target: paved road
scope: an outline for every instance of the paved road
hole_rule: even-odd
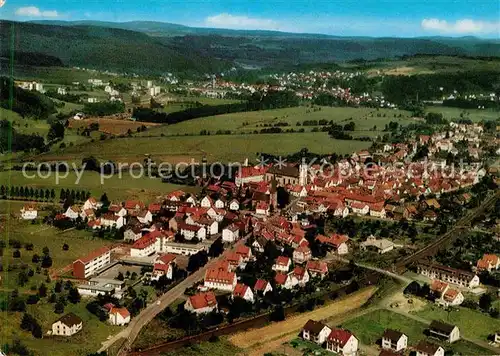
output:
[[[151,304],[141,311],[139,315],[132,319],[127,328],[122,331],[103,343],[99,352],[105,351],[114,343],[120,339],[123,338],[127,339],[120,349],[117,355],[125,355],[137,337],[143,327],[153,320],[155,316],[159,314],[177,299],[183,297],[185,289],[204,278],[205,272],[210,266],[224,258],[229,250],[226,250],[223,254],[216,259],[212,260],[202,268],[190,275],[185,279],[161,296],[158,300]],[[250,233],[234,245],[243,244],[250,235]]]

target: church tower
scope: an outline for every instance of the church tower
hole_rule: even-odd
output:
[[[308,183],[308,167],[306,163],[305,164],[305,159],[302,159],[302,161],[299,167],[299,185],[302,186],[306,186]]]

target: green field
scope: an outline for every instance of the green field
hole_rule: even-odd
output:
[[[499,330],[500,330],[500,320],[492,318],[485,314],[466,308],[461,308],[448,312],[441,308],[433,305],[429,305],[415,314],[421,317],[428,319],[440,319],[444,321],[458,326],[462,335],[466,337],[484,340],[491,334]]]
[[[419,341],[425,337],[424,332],[427,326],[404,316],[387,310],[378,310],[348,321],[341,326],[347,329],[354,333],[361,343],[368,345],[375,344],[381,337],[385,329],[389,328],[400,331],[408,335],[409,345],[416,345]]]
[[[428,106],[425,111],[430,112],[441,113],[445,119],[450,120],[458,120],[462,118],[469,119],[474,122],[477,122],[500,119],[500,111],[496,111],[492,109],[478,110],[480,109],[464,109],[451,107],[439,106]]]
[[[426,338],[424,331],[429,326],[399,314],[386,310],[378,310],[348,321],[342,324],[342,327],[349,330],[365,345],[373,345],[380,339],[385,329],[391,329],[398,330],[404,333],[408,336],[408,345],[415,346],[421,340]],[[486,355],[491,354],[491,351],[482,348],[470,342],[460,340],[452,344],[439,342],[431,337],[430,342],[439,344],[445,349],[464,356],[477,355]],[[426,315],[421,315],[417,313],[420,316],[429,318],[429,320],[441,318],[439,313]],[[491,326],[492,330],[496,330],[493,324],[485,324],[485,327]],[[447,320],[445,317],[441,320]],[[464,331],[460,328],[461,333]]]
[[[102,342],[110,335],[116,334],[121,328],[99,321],[97,317],[88,312],[85,307],[86,303],[84,299],[79,303],[74,305],[68,302],[65,308],[65,313],[72,312],[79,316],[83,321],[83,330],[79,333],[69,338],[59,337],[45,337],[42,339],[35,339],[30,333],[20,329],[20,325],[23,313],[10,313],[5,312],[0,314],[0,342],[5,343],[12,343],[13,339],[18,339],[37,355],[44,356],[84,356],[89,354],[98,350]],[[51,324],[63,315],[53,313],[54,306],[45,301],[41,301],[36,305],[27,305],[26,311],[36,318],[41,324],[44,333],[51,329]]]
[[[290,124],[282,130],[291,129],[297,130],[303,127],[307,132],[312,130],[313,126],[296,126],[297,122],[301,123],[306,120],[323,120],[332,121],[343,125],[350,121],[356,123],[355,134],[359,135],[372,136],[379,134],[390,121],[397,121],[404,126],[412,121],[409,118],[410,114],[406,111],[387,109],[354,108],[344,107],[339,108],[325,107],[319,107],[317,111],[308,107],[297,107],[281,109],[236,113],[207,117],[185,121],[174,125],[167,125],[151,129],[139,135],[145,136],[170,135],[198,135],[202,129],[214,133],[219,130],[229,130],[240,133],[249,133],[264,128],[263,124],[270,125],[283,122]],[[371,131],[375,125],[377,130]],[[395,117],[403,114],[401,118]]]
[[[84,157],[92,155],[101,159],[110,159],[116,162],[143,162],[145,154],[150,154],[154,160],[161,162],[191,162],[191,158],[199,161],[205,155],[210,162],[219,161],[225,162],[232,161],[243,161],[246,157],[253,161],[258,154],[263,152],[279,155],[285,155],[297,152],[304,148],[319,154],[335,153],[340,154],[349,154],[356,151],[368,148],[372,142],[366,142],[350,140],[333,140],[325,133],[290,133],[286,134],[225,135],[194,136],[156,137],[151,138],[143,137],[121,138],[96,142],[91,144],[69,147],[61,154],[49,154],[38,156],[39,160],[49,161],[54,160],[80,161]]]
[[[179,189],[194,192],[198,189],[194,187],[182,186],[162,182],[157,178],[140,178],[136,179],[127,174],[122,174],[121,179],[118,174],[108,179],[103,179],[103,184],[101,184],[101,176],[96,172],[87,171],[83,173],[82,178],[77,182],[78,177],[74,172],[69,174],[66,178],[61,178],[56,185],[56,176],[55,172],[45,178],[37,177],[33,179],[24,176],[21,171],[5,171],[0,173],[0,185],[19,186],[27,186],[46,189],[55,189],[57,197],[61,188],[67,189],[82,190],[90,191],[90,193],[98,198],[105,192],[110,200],[138,199],[149,201],[160,195],[164,195],[172,191]],[[37,172],[29,172],[29,174],[33,174]]]

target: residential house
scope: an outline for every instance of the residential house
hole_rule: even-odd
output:
[[[161,256],[156,259],[153,266],[152,280],[158,280],[161,276],[165,276],[172,281],[173,277],[173,269],[176,258],[176,255],[170,253]]]
[[[310,277],[309,274],[305,268],[300,266],[296,266],[289,274],[292,278],[292,283],[295,287],[295,285],[299,285],[301,287],[305,286],[308,282]]]
[[[303,327],[301,333],[301,337],[306,340],[313,342],[321,346],[327,339],[331,332],[331,328],[324,324],[310,319],[306,323]]]
[[[331,246],[338,255],[344,255],[349,253],[347,252],[349,252],[347,243],[349,239],[348,235],[333,234],[332,235],[328,237],[323,235],[318,235],[316,238],[318,241],[327,245]]]
[[[240,209],[240,205],[238,200],[234,199],[232,200],[231,200],[229,205],[229,209],[233,211],[238,211]]]
[[[500,259],[497,255],[491,254],[484,254],[482,258],[478,261],[476,266],[478,271],[485,271],[492,272],[490,271],[495,270],[499,269],[500,265]]]
[[[137,217],[137,218],[141,224],[149,225],[152,222],[153,218],[152,214],[148,209],[147,211],[146,209],[141,211],[136,215]]]
[[[365,203],[357,202],[352,202],[350,206],[354,214],[362,215],[363,216],[368,214],[369,212],[369,205]]]
[[[434,280],[430,287],[430,289],[433,293],[436,298],[435,302],[446,307],[451,305],[452,306],[457,306],[463,303],[464,299],[465,299],[463,295],[459,290],[450,288],[448,284],[438,280]]]
[[[213,201],[209,196],[206,196],[201,200],[200,205],[201,207],[205,208],[209,208],[214,206],[214,202]]]
[[[445,282],[469,288],[474,288],[479,286],[480,281],[478,276],[471,272],[467,271],[460,270],[437,264],[424,261],[418,262],[417,269],[418,273],[426,276],[432,279],[438,279]]]
[[[21,210],[20,209],[21,215],[21,219],[26,220],[33,220],[37,218],[38,213],[36,205],[32,203],[28,204],[25,204]]]
[[[383,349],[389,349],[398,352],[407,348],[408,338],[405,334],[395,330],[390,329],[386,329],[382,336],[382,341],[381,345]]]
[[[272,292],[273,289],[270,283],[262,279],[258,279],[255,284],[254,287],[255,294],[259,292],[263,294],[261,295],[264,295],[269,292]]]
[[[259,202],[258,202],[256,206],[256,214],[265,216],[269,215],[270,211],[270,209],[269,204],[263,201]]]
[[[237,278],[235,272],[230,272],[224,269],[220,268],[214,268],[206,271],[205,274],[204,285],[206,288],[219,290],[231,292],[233,291],[237,283]]]
[[[123,307],[119,308],[115,307],[113,307],[110,311],[108,315],[108,320],[111,325],[123,326],[124,325],[128,324],[130,321],[131,317],[130,313],[127,308]]]
[[[251,303],[254,303],[254,294],[249,286],[246,285],[241,283],[237,283],[232,293],[232,297],[234,298],[238,297],[243,299]]]
[[[225,242],[233,243],[237,241],[239,238],[239,227],[234,224],[232,224],[222,230],[222,240]]]
[[[239,245],[234,249],[235,253],[241,256],[243,261],[246,262],[247,262],[252,258],[252,254],[251,249],[247,246],[243,245]]]
[[[215,295],[211,290],[207,292],[201,292],[189,297],[184,306],[185,310],[187,310],[199,314],[209,313],[214,310],[218,308],[217,301]]]
[[[81,209],[78,206],[74,205],[72,206],[70,206],[63,215],[70,219],[74,220],[78,218],[79,217],[81,213]]]
[[[125,217],[127,214],[127,210],[120,204],[111,204],[108,208],[108,212],[110,212],[118,216]]]
[[[460,332],[458,327],[456,326],[439,321],[435,320],[431,322],[429,329],[430,336],[452,343],[460,339]]]
[[[178,227],[181,234],[187,240],[191,240],[195,237],[199,239],[200,240],[204,240],[206,237],[206,228],[202,226],[188,224],[183,222],[179,222],[181,223],[178,223]]]
[[[275,275],[275,280],[276,286],[281,287],[287,289],[292,289],[294,285],[290,274],[287,274],[279,272]]]
[[[384,254],[393,250],[395,246],[395,244],[391,241],[387,239],[383,238],[384,239],[376,239],[376,237],[372,235],[370,235],[367,239],[367,240],[361,243],[361,247],[364,249],[373,249],[376,251],[380,254]]]
[[[135,216],[143,210],[145,209],[145,206],[143,202],[136,200],[129,200],[125,202],[124,207],[127,211],[128,214],[131,215]]]
[[[224,209],[226,205],[226,201],[224,197],[219,197],[215,202],[215,207],[219,209]]]
[[[300,264],[304,263],[308,261],[312,258],[312,254],[310,248],[306,246],[299,246],[294,250],[293,255],[293,261],[296,263]]]
[[[71,336],[79,332],[83,327],[83,322],[81,318],[76,315],[72,313],[68,313],[60,318],[52,324],[52,335],[61,336]]]
[[[73,262],[73,275],[77,278],[83,279],[87,278],[92,275],[97,271],[105,266],[111,262],[111,250],[107,247],[103,247],[97,250],[96,250],[84,257],[78,259]]]
[[[369,211],[370,215],[371,216],[379,218],[385,218],[386,216],[385,208],[383,203],[376,203],[378,204],[373,204],[369,207]]]
[[[93,197],[89,197],[84,203],[82,207],[83,211],[84,210],[90,209],[95,210],[101,207],[102,205],[103,204],[99,202]]]
[[[287,273],[289,270],[291,266],[291,260],[289,257],[283,256],[279,256],[276,260],[272,267],[272,269],[278,272],[280,272]]]
[[[130,257],[146,257],[151,255],[156,252],[161,251],[161,244],[162,232],[157,230],[150,232],[139,239],[135,241],[130,250]]]
[[[127,241],[132,241],[132,242],[136,241],[142,237],[142,230],[140,226],[132,226],[134,227],[130,227],[124,231],[124,240]]]
[[[102,226],[107,227],[118,229],[119,229],[125,225],[125,218],[121,216],[115,215],[110,213],[106,213],[101,216],[100,221]]]
[[[310,260],[312,261],[308,261],[306,265],[306,269],[310,275],[310,276],[314,278],[318,277],[322,279],[328,274],[328,266],[326,262],[317,260]]]
[[[333,329],[329,335],[326,342],[326,349],[331,352],[339,354],[345,356],[356,356],[358,353],[358,340],[352,333],[347,330],[341,329]]]
[[[267,246],[268,240],[262,236],[258,236],[254,241],[252,244],[252,248],[254,248],[254,250],[263,254],[266,244]]]
[[[444,356],[445,352],[444,348],[438,345],[431,343],[428,342],[424,340],[421,340],[414,348],[416,352],[416,356]]]

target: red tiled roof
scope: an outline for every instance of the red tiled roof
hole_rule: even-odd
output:
[[[275,276],[275,280],[276,284],[281,285],[285,284],[288,278],[288,275],[283,273],[277,273]]]
[[[161,236],[162,236],[162,232],[158,230],[155,230],[138,239],[132,246],[132,248],[137,249],[143,249],[155,243],[157,238]]]
[[[299,266],[296,266],[292,272],[295,277],[300,280],[300,279],[304,278],[306,271],[303,267]]]
[[[92,252],[86,256],[82,258],[77,259],[76,261],[78,261],[78,260],[86,264],[87,263],[104,254],[110,251],[110,249],[109,248],[104,246]]]
[[[246,292],[249,287],[246,285],[241,283],[237,283],[235,287],[233,292],[233,296],[243,298]]]
[[[353,335],[352,333],[346,330],[342,329],[333,329],[328,337],[328,341],[338,344],[342,347],[344,347],[349,340]]]
[[[164,264],[169,264],[173,262],[174,262],[177,256],[175,254],[167,253],[169,254],[165,254],[159,257],[157,260]]]
[[[256,291],[260,291],[265,289],[268,284],[268,282],[262,279],[258,279],[255,284],[254,289]]]
[[[328,272],[328,268],[327,263],[322,261],[312,260],[313,261],[308,261],[306,264],[306,269],[315,272],[323,274]]]
[[[211,306],[215,306],[217,305],[217,301],[215,295],[212,291],[208,291],[208,292],[199,293],[189,297],[190,304],[191,304],[194,309],[199,309]]]
[[[290,261],[289,257],[284,256],[280,256],[276,259],[275,264],[277,265],[284,266],[288,266],[290,262]]]
[[[153,271],[157,271],[157,270],[161,271],[166,272],[170,269],[170,264],[155,263],[154,266]]]
[[[205,281],[221,283],[228,284],[232,284],[234,281],[236,276],[234,272],[229,272],[225,270],[219,269],[211,269],[206,271],[205,276]]]
[[[110,312],[110,314],[119,314],[124,318],[126,318],[130,316],[130,314],[127,308],[123,307],[119,308],[115,307],[113,307]]]
[[[160,212],[161,208],[161,204],[159,203],[150,203],[148,206],[148,210],[152,213],[156,213]]]
[[[143,209],[145,207],[144,203],[138,200],[130,200],[125,202],[125,209],[136,209],[137,205],[140,209]]]
[[[439,280],[434,280],[431,285],[430,287],[431,291],[442,293],[445,291],[448,286],[448,284],[443,282]]]

